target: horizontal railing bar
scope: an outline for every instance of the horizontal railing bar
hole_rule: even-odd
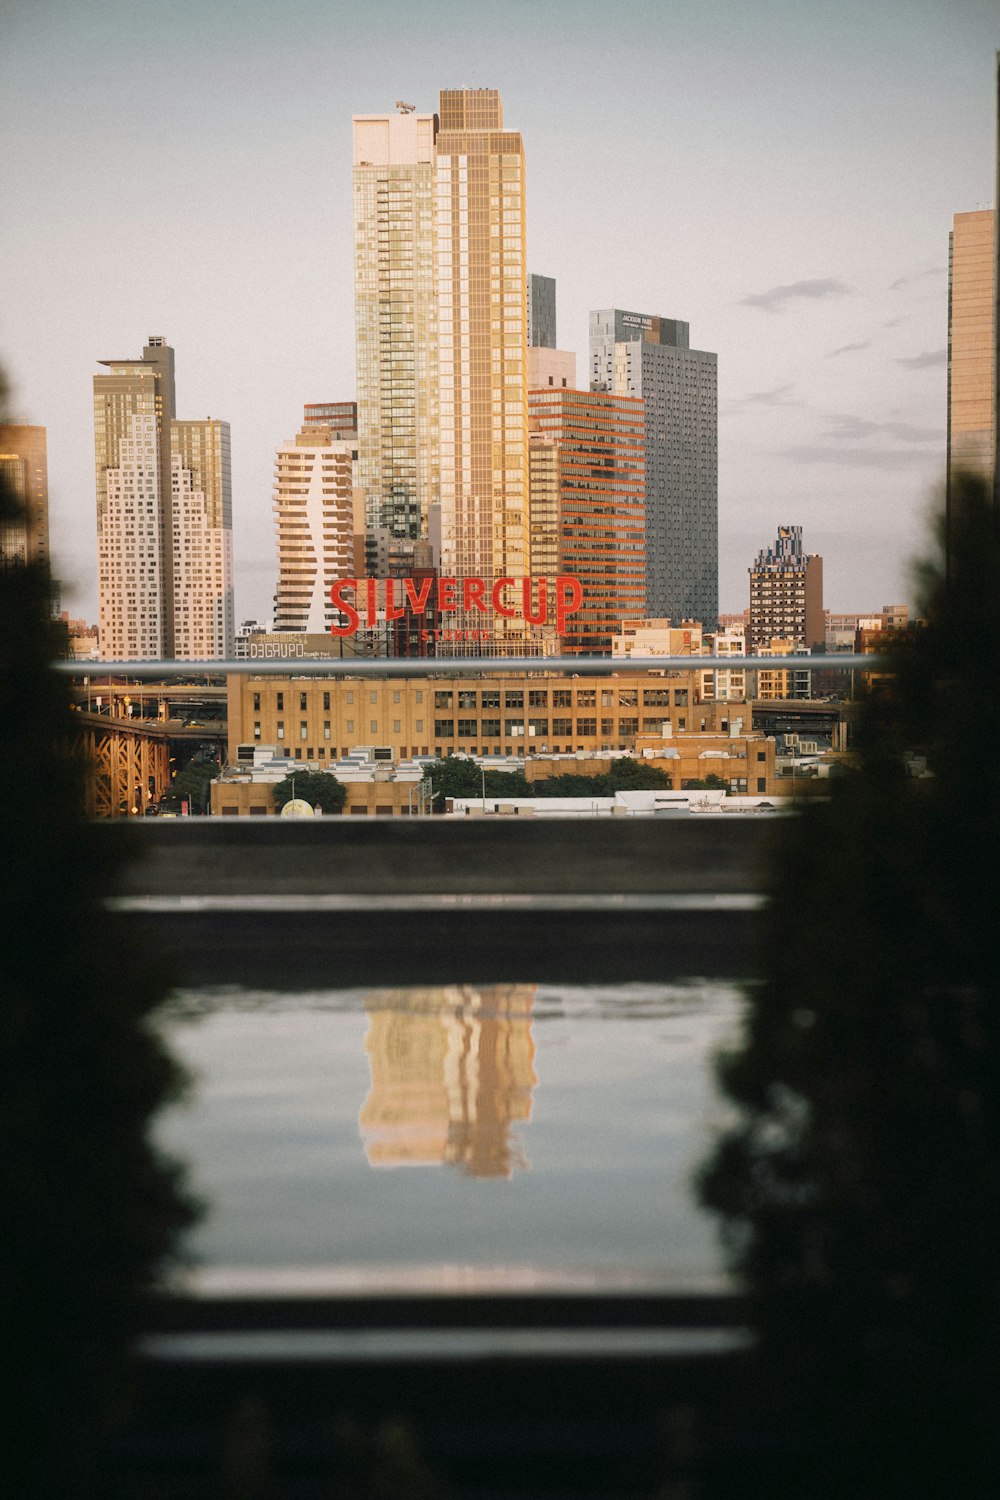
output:
[[[827,656],[774,655],[765,657],[667,656],[617,658],[602,657],[456,658],[391,658],[361,659],[317,658],[247,659],[204,661],[121,661],[107,662],[58,660],[52,663],[56,670],[73,677],[125,676],[138,679],[160,680],[167,677],[220,676],[232,674],[291,677],[439,677],[513,675],[615,675],[634,671],[769,670],[825,671],[880,670],[886,665],[884,656],[846,654]]]

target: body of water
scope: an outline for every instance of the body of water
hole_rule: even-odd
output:
[[[160,1118],[158,1139],[185,1162],[207,1212],[190,1239],[195,1281],[208,1289],[356,1290],[617,1287],[709,1288],[723,1284],[725,1272],[714,1220],[698,1208],[692,1177],[725,1113],[712,1077],[711,1054],[737,1037],[743,1001],[735,985],[704,983],[567,986],[522,984],[318,992],[291,996],[243,990],[181,993],[163,1024],[169,1041],[193,1078],[189,1098]]]

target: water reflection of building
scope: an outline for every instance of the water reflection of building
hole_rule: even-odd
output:
[[[371,991],[365,998],[370,1021],[365,1043],[371,1074],[371,1088],[358,1119],[369,1162],[373,1167],[450,1163],[473,1177],[507,1177],[527,1164],[511,1128],[515,1121],[529,1120],[535,1076],[531,1016],[536,987],[532,985],[497,985],[484,987],[454,986]]]

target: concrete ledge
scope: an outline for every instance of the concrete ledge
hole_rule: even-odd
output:
[[[270,819],[183,819],[127,825],[98,825],[98,838],[121,840],[134,857],[118,888],[125,894],[355,893],[376,895],[415,893],[731,893],[757,890],[773,824],[766,818],[692,815],[648,819],[538,820],[369,819],[334,817],[314,821]]]

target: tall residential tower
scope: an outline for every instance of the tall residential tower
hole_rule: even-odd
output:
[[[98,520],[100,653],[103,660],[209,659],[232,656],[234,646],[229,425],[211,418],[197,422],[176,422],[173,351],[162,337],[150,337],[140,359],[100,361],[107,373],[94,376],[95,459]]]
[[[438,501],[438,338],[435,223],[435,177],[437,117],[400,104],[401,114],[355,116],[353,123],[354,169],[355,293],[359,484],[364,489],[367,523],[370,529],[384,528],[397,537],[426,538],[430,507]]]
[[[687,322],[609,308],[590,314],[590,370],[592,390],[643,398],[645,414],[645,533],[646,615],[698,621],[714,630],[718,615],[718,562],[717,355],[690,348]]]

